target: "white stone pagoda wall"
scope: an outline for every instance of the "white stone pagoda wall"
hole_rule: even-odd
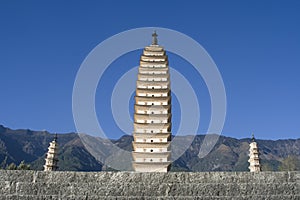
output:
[[[170,162],[170,150],[171,128],[171,98],[168,59],[164,48],[156,44],[152,44],[152,45],[145,47],[140,62],[138,78],[136,88],[135,105],[133,143],[133,167],[135,171],[144,172],[166,172],[169,170]]]

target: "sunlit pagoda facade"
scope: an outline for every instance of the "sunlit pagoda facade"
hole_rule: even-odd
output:
[[[144,48],[143,53],[140,59],[140,63],[138,75],[138,79],[136,85],[136,92],[134,110],[134,130],[133,134],[134,138],[133,145],[133,167],[136,172],[167,172],[170,168],[171,149],[170,145],[171,135],[171,100],[170,79],[168,62],[168,58],[163,47],[158,44],[156,31],[152,35],[152,44]]]
[[[49,145],[48,150],[45,161],[44,170],[45,171],[56,171],[58,168],[58,147],[57,138],[57,134],[56,134],[54,139]]]
[[[252,135],[252,140],[250,144],[249,155],[249,161],[248,159],[249,164],[249,168],[250,172],[260,172],[261,170],[260,160],[259,155],[259,151],[258,146],[255,140],[254,135]]]

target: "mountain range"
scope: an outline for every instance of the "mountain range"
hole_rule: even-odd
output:
[[[131,152],[133,139],[132,136],[126,135],[116,140],[112,140],[74,133],[67,133],[63,134],[58,134],[59,152],[59,170],[66,171],[102,171],[115,170],[110,166],[116,162],[125,163],[118,169],[127,169],[132,161],[113,149],[117,148],[125,150],[122,152]],[[185,141],[190,141],[191,143],[181,156],[172,163],[171,171],[248,171],[248,158],[250,138],[238,139],[222,136],[219,137],[216,144],[207,156],[201,157],[199,153],[205,135],[198,135],[194,136],[176,136],[178,149]],[[35,131],[27,129],[14,130],[0,125],[0,167],[4,168],[11,163],[19,164],[22,160],[29,164],[32,170],[42,170],[46,153],[50,142],[54,139],[54,135],[46,131]],[[286,158],[291,156],[300,164],[300,138],[298,139],[268,140],[257,140],[263,170],[274,171],[278,170]]]

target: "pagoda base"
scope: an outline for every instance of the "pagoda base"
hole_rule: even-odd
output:
[[[160,163],[154,162],[133,162],[133,167],[136,172],[167,172],[169,171],[171,166],[171,162],[158,162]]]

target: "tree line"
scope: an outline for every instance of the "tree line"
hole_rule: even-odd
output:
[[[7,156],[6,156],[3,161],[2,161],[0,165],[0,169],[11,170],[30,170],[30,164],[25,163],[25,161],[24,160],[19,163],[19,165],[17,165],[14,163],[13,162],[9,164],[7,164]]]
[[[300,161],[297,157],[292,155],[293,156],[289,156],[282,160],[281,164],[278,166],[278,170],[274,170],[274,169],[270,164],[266,163],[262,165],[262,171],[300,171]],[[25,163],[25,161],[24,160],[19,163],[19,165],[15,165],[17,164],[13,163],[14,162],[7,164],[7,155],[2,162],[0,164],[0,169],[11,170],[30,170],[30,164]]]

